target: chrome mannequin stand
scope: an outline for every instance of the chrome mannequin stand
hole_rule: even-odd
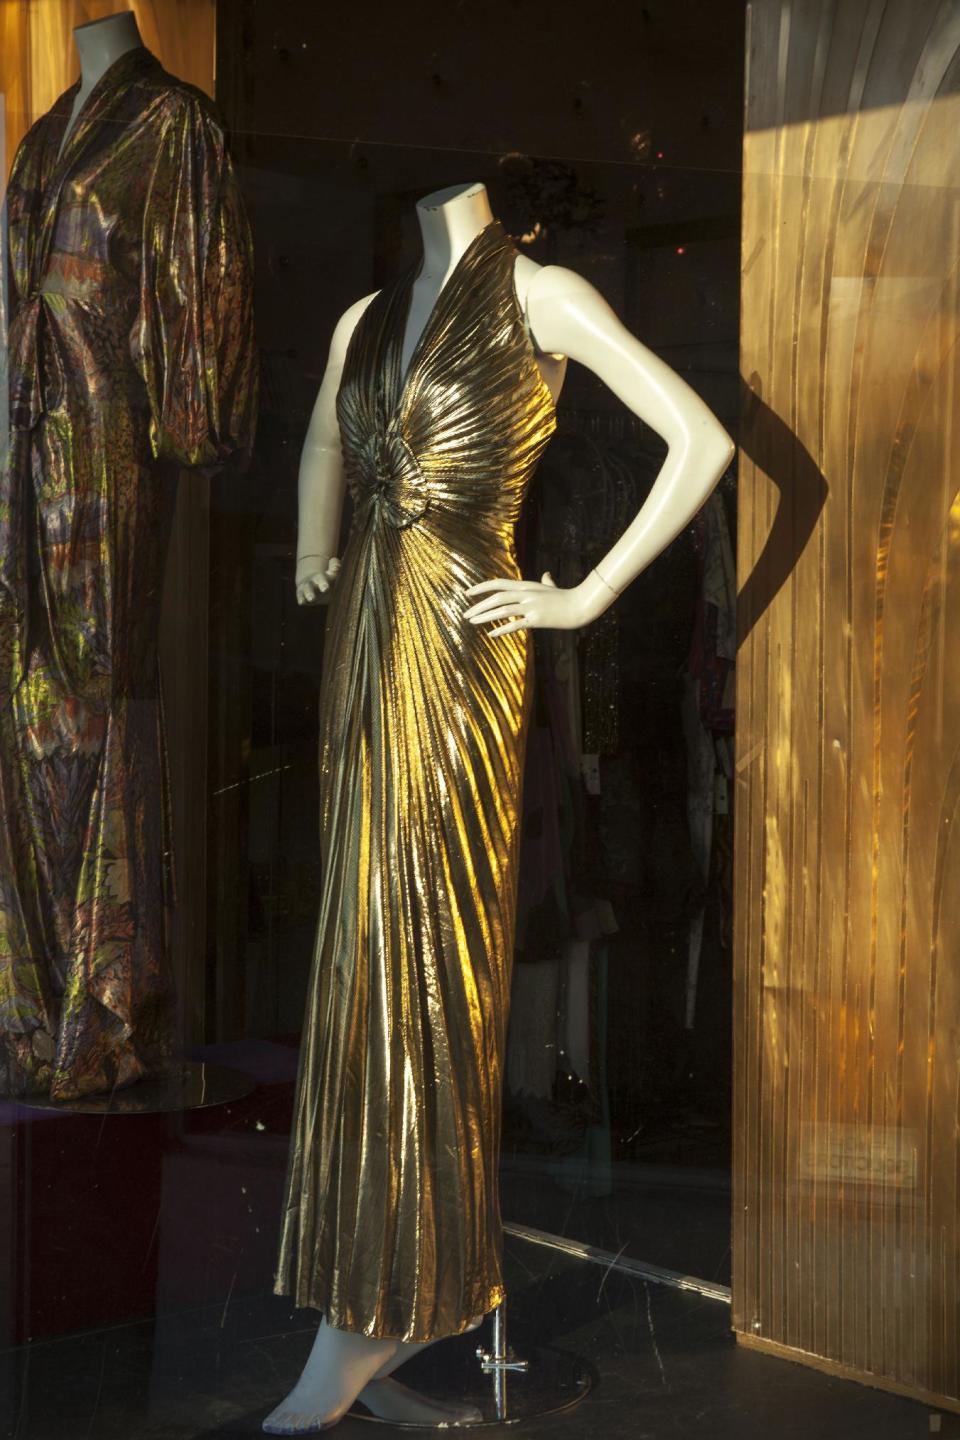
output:
[[[507,1386],[507,1376],[510,1371],[522,1374],[528,1374],[530,1366],[529,1360],[517,1359],[507,1343],[506,1318],[506,1303],[502,1302],[494,1311],[492,1317],[492,1351],[487,1351],[481,1346],[477,1347],[476,1354],[481,1363],[482,1372],[493,1376],[493,1391],[497,1420],[506,1420],[508,1413]]]
[[[508,1343],[506,1301],[492,1311],[490,1346],[475,1343],[476,1331],[427,1350],[404,1367],[403,1380],[414,1388],[442,1399],[473,1404],[481,1411],[482,1419],[452,1425],[448,1422],[433,1425],[388,1423],[358,1409],[351,1410],[348,1417],[374,1424],[391,1424],[398,1430],[458,1429],[471,1430],[494,1426],[515,1426],[527,1419],[567,1410],[578,1404],[588,1394],[592,1384],[591,1371],[577,1357],[546,1347],[531,1347],[522,1358],[516,1355]]]

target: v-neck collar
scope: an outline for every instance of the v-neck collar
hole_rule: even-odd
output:
[[[154,66],[159,67],[159,61],[145,46],[139,45],[123,53],[106,68],[94,85],[85,100],[69,133],[64,136],[72,115],[74,103],[81,84],[80,76],[61,97],[52,112],[58,123],[54,124],[49,138],[51,161],[47,184],[73,159],[77,148],[88,133],[92,123],[101,111],[103,102],[125,80]]]
[[[501,239],[504,234],[502,223],[494,216],[473,238],[463,250],[441,286],[412,351],[405,372],[402,367],[403,347],[410,315],[413,287],[422,272],[424,256],[410,269],[399,284],[389,347],[390,351],[389,366],[394,410],[400,409],[421,355],[439,312],[462,274],[468,259],[473,257],[491,235]]]
[[[82,106],[75,123],[64,142],[63,138],[80,84],[79,79],[59,97],[42,122],[42,135],[37,177],[40,202],[36,208],[34,234],[29,246],[28,274],[30,291],[37,291],[46,266],[59,210],[59,199],[67,177],[78,158],[97,121],[101,119],[123,84],[138,75],[163,70],[157,58],[143,46],[138,46],[118,57],[101,75]]]

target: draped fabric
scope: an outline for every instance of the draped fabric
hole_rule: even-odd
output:
[[[0,0],[0,96],[4,100],[6,135],[6,159],[2,166],[5,174],[27,129],[49,110],[78,73],[78,59],[72,31],[77,27],[123,11],[133,11],[144,43],[172,73],[212,96],[214,87],[216,0]]]
[[[220,126],[205,96],[166,73],[151,53],[139,47],[118,59],[96,85],[60,151],[77,86],[31,128],[17,154],[8,189],[11,284],[9,456],[0,481],[0,1085],[7,1094],[47,1091],[61,1100],[131,1082],[159,1066],[171,1043],[171,988],[165,945],[167,794],[157,674],[157,635],[164,560],[179,467],[214,467],[252,443],[256,401],[249,231]]]
[[[527,632],[495,636],[463,619],[465,587],[484,579],[519,576],[513,534],[530,477],[555,424],[554,404],[540,372],[513,285],[515,250],[496,221],[475,238],[448,279],[402,377],[400,361],[414,272],[374,298],[352,337],[337,403],[354,518],[330,604],[320,707],[322,897],[298,1081],[276,1291],[324,1311],[329,1324],[348,1330],[419,1341],[459,1332],[502,1299],[501,1238],[497,1175],[502,1069],[514,938],[521,782],[531,693]]]

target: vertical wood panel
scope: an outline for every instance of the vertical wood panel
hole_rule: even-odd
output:
[[[960,1404],[958,1313],[960,1267],[960,964],[960,670],[950,646],[960,620],[960,477],[957,464],[960,7],[948,0],[759,0],[749,8],[744,194],[741,361],[745,385],[740,492],[741,651],[739,659],[736,889],[734,1325],[743,1340],[823,1362],[898,1389]]]

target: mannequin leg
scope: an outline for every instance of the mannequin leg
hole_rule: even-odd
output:
[[[264,1432],[271,1435],[292,1436],[311,1434],[335,1426],[358,1397],[372,1413],[385,1419],[413,1423],[460,1422],[480,1418],[476,1407],[447,1404],[420,1396],[387,1376],[426,1345],[387,1339],[375,1339],[329,1326],[323,1318],[302,1375],[291,1392],[262,1423]],[[482,1316],[470,1328],[480,1325]]]
[[[357,1398],[379,1419],[396,1423],[429,1425],[442,1424],[449,1426],[462,1425],[483,1419],[481,1410],[472,1404],[444,1401],[420,1394],[390,1377],[372,1381]]]
[[[398,1342],[396,1353],[384,1362],[374,1377],[359,1394],[358,1398],[373,1414],[382,1419],[395,1422],[433,1424],[444,1422],[450,1425],[461,1424],[482,1419],[482,1412],[476,1407],[467,1403],[445,1402],[421,1395],[390,1377],[396,1369],[427,1346],[423,1343]],[[479,1327],[484,1317],[480,1315],[471,1322],[467,1333]]]
[[[420,1343],[400,1341],[396,1343],[396,1350],[393,1356],[385,1360],[373,1379],[377,1381],[390,1375],[404,1363],[425,1348],[429,1344],[438,1343],[434,1341]],[[484,1317],[480,1315],[471,1321],[465,1333],[469,1333],[481,1325]]]

